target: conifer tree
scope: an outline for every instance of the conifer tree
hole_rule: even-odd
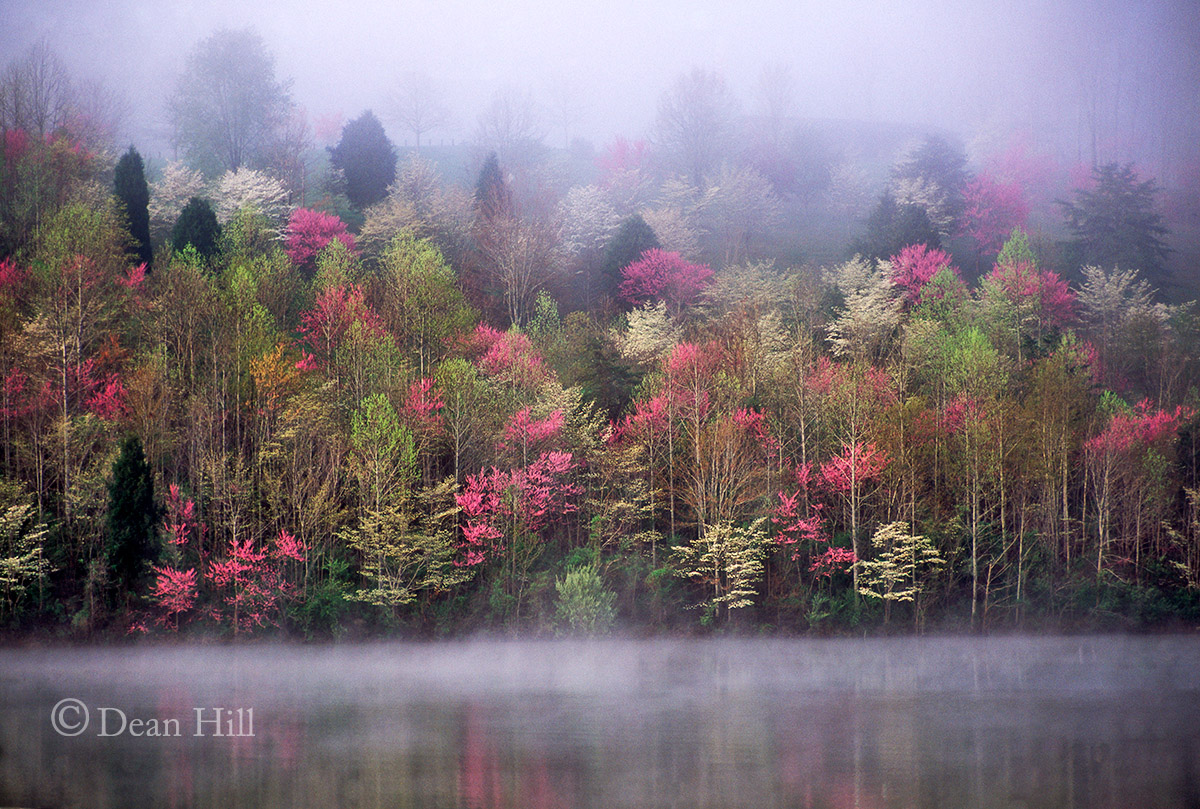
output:
[[[345,179],[346,196],[355,207],[361,210],[386,198],[389,186],[395,181],[397,156],[393,145],[387,136],[379,120],[368,110],[345,126],[338,144],[330,149],[330,162],[333,167],[342,171]]]
[[[139,261],[149,266],[153,257],[150,235],[149,220],[149,188],[145,178],[143,161],[140,155],[134,147],[130,146],[129,150],[121,157],[116,166],[114,176],[114,193],[124,206],[127,227],[136,244],[133,252]]]
[[[182,211],[171,233],[172,249],[178,252],[183,250],[190,244],[202,257],[209,258],[214,256],[218,249],[220,229],[215,213],[207,201],[198,197],[192,197]]]
[[[121,452],[113,466],[113,476],[109,488],[108,529],[107,557],[112,574],[112,580],[118,589],[118,595],[135,591],[148,562],[154,555],[158,513],[154,501],[153,478],[139,439],[131,434],[122,443]]]

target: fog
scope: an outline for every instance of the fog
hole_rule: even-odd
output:
[[[1039,2],[1020,0],[1011,3],[884,0],[876,2],[703,2],[511,3],[457,0],[398,3],[358,0],[335,4],[274,0],[111,0],[5,0],[0,7],[0,53],[10,58],[44,37],[77,77],[96,76],[123,92],[131,103],[124,136],[149,155],[166,151],[163,103],[190,47],[220,27],[256,28],[277,59],[277,76],[294,79],[293,96],[313,120],[353,117],[370,107],[386,120],[386,99],[397,78],[410,70],[429,74],[453,114],[453,123],[430,136],[433,141],[469,139],[480,110],[499,89],[529,92],[542,106],[547,145],[560,146],[582,137],[601,147],[611,136],[649,137],[657,100],[675,76],[696,66],[720,71],[752,116],[758,78],[766,64],[789,65],[797,86],[794,114],[798,119],[844,119],[902,123],[950,131],[975,151],[1020,130],[1045,151],[1080,161],[1136,160],[1169,187],[1195,173],[1200,136],[1200,10],[1191,0]],[[393,124],[389,133],[398,145],[410,138]]]
[[[1194,806],[1200,777],[1195,639],[1179,637],[938,638],[814,640],[492,641],[325,646],[149,647],[118,649],[0,650],[0,801],[6,805],[327,807],[332,806],[608,807],[882,806],[959,807]],[[72,700],[88,709],[91,724],[81,724],[82,711],[55,713]],[[216,725],[217,710],[233,725]]]

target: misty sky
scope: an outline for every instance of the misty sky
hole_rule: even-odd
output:
[[[823,0],[717,2],[713,0],[499,3],[494,0],[348,0],[318,3],[301,0],[0,0],[0,51],[7,60],[44,35],[76,75],[96,74],[128,95],[134,109],[127,136],[141,145],[161,129],[163,101],[191,46],[220,27],[255,27],[277,58],[277,75],[294,78],[293,96],[314,117],[341,113],[348,119],[371,107],[385,120],[389,83],[408,70],[424,71],[441,85],[459,126],[432,138],[469,137],[479,111],[499,88],[527,90],[550,109],[564,92],[580,101],[582,117],[572,134],[601,144],[613,135],[648,136],[657,99],[675,76],[695,66],[719,70],[752,114],[757,76],[767,63],[788,63],[798,84],[797,114],[803,117],[883,120],[949,128],[969,141],[1021,128],[1062,150],[1083,143],[1091,119],[1109,156],[1190,162],[1180,151],[1194,150],[1200,111],[1200,4],[1190,0],[1095,0],[1053,1]],[[548,120],[548,143],[561,146],[565,133]],[[407,134],[392,125],[392,138],[402,143]]]

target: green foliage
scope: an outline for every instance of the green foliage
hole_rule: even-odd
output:
[[[113,466],[111,482],[109,486],[108,531],[106,550],[112,582],[121,594],[136,592],[149,562],[155,559],[159,551],[157,528],[159,512],[154,500],[154,487],[152,474],[143,452],[141,441],[131,434],[122,442],[120,454]]]
[[[939,233],[932,223],[926,210],[918,204],[900,204],[891,192],[887,191],[880,198],[867,220],[865,236],[854,245],[853,252],[874,259],[885,259],[897,254],[908,245],[923,244],[932,249],[940,249],[942,242]]]
[[[407,234],[401,234],[393,239],[380,259],[377,281],[380,304],[379,311],[403,350],[416,359],[418,373],[425,377],[435,360],[442,356],[450,338],[471,328],[477,316],[462,294],[453,271],[438,248],[429,239],[419,239]]]
[[[118,162],[114,174],[114,188],[116,197],[120,200],[123,206],[127,228],[135,243],[135,254],[140,262],[150,265],[153,257],[150,234],[149,205],[149,189],[145,178],[142,158],[135,148],[131,146]]]
[[[380,392],[367,397],[360,408],[353,413],[350,426],[351,466],[358,481],[360,496],[368,509],[379,514],[405,497],[417,474],[416,451],[413,436],[410,430],[401,424],[397,413],[385,395]]]
[[[349,599],[391,611],[415,601],[423,593],[440,594],[472,578],[473,570],[455,565],[457,548],[450,520],[457,511],[452,505],[453,481],[444,481],[427,494],[427,499],[441,506],[442,510],[424,519],[407,505],[388,506],[379,511],[368,511],[354,528],[345,529],[337,534],[340,539],[363,556],[362,572],[372,586],[357,589],[347,595]]]
[[[184,207],[172,230],[170,240],[173,251],[180,252],[190,245],[202,258],[211,259],[217,255],[221,230],[214,211],[207,201],[198,197],[192,197]]]
[[[606,589],[595,562],[570,569],[564,577],[555,579],[555,588],[557,593],[556,616],[560,629],[571,634],[594,635],[608,633],[615,621],[615,604],[616,594]]]
[[[377,118],[369,110],[345,125],[338,144],[330,149],[330,163],[333,168],[342,172],[345,182],[345,193],[352,204],[361,210],[384,199],[396,177],[396,151]]]

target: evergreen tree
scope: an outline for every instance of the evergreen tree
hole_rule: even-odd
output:
[[[926,211],[921,206],[913,204],[899,204],[890,192],[884,192],[866,222],[866,236],[855,244],[853,252],[872,259],[886,259],[910,245],[921,244],[931,249],[941,249],[941,240]]]
[[[192,197],[182,211],[171,233],[171,241],[172,249],[177,252],[184,250],[189,244],[203,257],[210,258],[216,255],[219,243],[220,229],[215,213],[207,201],[198,197]]]
[[[354,206],[361,210],[386,198],[389,186],[395,181],[397,156],[393,145],[387,136],[379,120],[369,110],[345,125],[338,145],[329,148],[331,165],[344,173],[346,196]]]
[[[1093,265],[1102,267],[1141,270],[1154,281],[1159,281],[1169,249],[1164,241],[1169,232],[1156,208],[1157,183],[1151,178],[1140,182],[1133,164],[1108,163],[1093,169],[1094,188],[1076,191],[1075,202],[1060,201],[1068,228],[1073,236],[1070,246],[1078,265]]]
[[[142,158],[134,147],[130,146],[129,150],[121,157],[116,166],[114,176],[114,193],[124,206],[127,227],[135,243],[134,256],[149,267],[153,257],[150,235],[149,220],[149,190],[145,176]]]
[[[155,505],[152,473],[144,455],[140,440],[131,434],[122,443],[121,452],[113,466],[113,477],[109,486],[108,533],[107,555],[113,581],[119,595],[135,591],[149,561],[155,554],[156,525],[158,521],[158,512]]]
[[[615,296],[617,287],[622,279],[622,269],[639,259],[646,250],[660,248],[660,243],[655,233],[640,214],[633,214],[623,222],[607,244],[601,271],[600,283],[604,292]]]
[[[482,166],[477,181],[474,199],[476,211],[482,223],[489,223],[512,215],[514,207],[511,193],[500,166],[497,153],[493,151],[489,153]]]

